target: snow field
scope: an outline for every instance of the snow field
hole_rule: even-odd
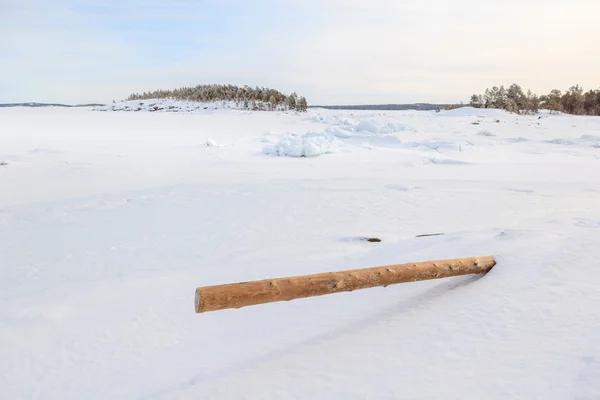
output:
[[[345,399],[598,398],[600,394],[600,299],[598,259],[600,255],[600,148],[600,118],[558,115],[518,116],[492,110],[459,109],[447,112],[371,112],[311,110],[306,114],[199,109],[192,112],[96,112],[86,109],[16,109],[0,110],[0,159],[7,162],[0,172],[0,398],[15,399],[216,399],[301,399],[320,398]],[[198,315],[193,312],[194,291],[197,286],[407,262],[478,255],[495,255],[499,263],[488,275],[413,283]],[[367,243],[360,237],[381,237],[382,243]],[[418,234],[439,233],[443,236],[416,238]],[[321,151],[334,142],[337,152]]]

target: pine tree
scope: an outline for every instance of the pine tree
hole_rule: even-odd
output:
[[[293,110],[295,110],[297,106],[296,103],[296,98],[295,93],[294,93],[287,97],[287,105],[288,109]]]
[[[498,91],[497,108],[504,109],[506,108],[507,100],[507,92],[503,85],[502,85]]]
[[[561,91],[557,89],[553,89],[548,95],[542,97],[542,107],[551,111],[552,112],[558,112],[562,110],[561,100],[562,96]]]
[[[583,113],[583,89],[578,85],[571,87],[565,94],[561,99],[561,104],[566,113],[579,115]]]
[[[483,100],[484,100],[483,104],[484,108],[492,108],[493,106],[493,100],[491,91],[488,89],[486,89],[484,93]]]
[[[513,109],[508,111],[518,112],[517,113],[524,109],[526,101],[525,96],[521,87],[516,84],[512,84],[507,91],[507,104]]]
[[[537,95],[533,94],[529,89],[526,96],[525,114],[534,114],[538,112],[539,108],[540,101]]]
[[[298,101],[298,105],[297,107],[298,111],[305,112],[307,111],[308,106],[305,97],[300,97]]]
[[[473,94],[471,97],[469,105],[472,107],[477,108],[481,108],[484,106],[484,102],[482,97],[481,95]]]

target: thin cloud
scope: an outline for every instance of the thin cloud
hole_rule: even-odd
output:
[[[373,0],[369,1],[311,0],[290,4],[265,0],[252,2],[228,1],[110,1],[91,3],[82,1],[6,0],[1,4],[0,34],[7,39],[0,43],[3,58],[0,69],[0,101],[19,101],[104,102],[125,97],[131,92],[204,83],[227,83],[271,86],[287,92],[296,91],[307,96],[312,103],[410,102],[415,101],[453,102],[463,100],[489,86],[517,82],[540,93],[578,83],[587,88],[597,87],[600,58],[595,38],[600,36],[600,28],[596,21],[600,6],[596,0],[496,1],[456,0],[452,2],[436,0],[418,2]]]

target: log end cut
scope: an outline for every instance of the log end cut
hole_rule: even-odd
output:
[[[200,313],[200,290],[196,289],[195,294],[195,311],[196,313]]]

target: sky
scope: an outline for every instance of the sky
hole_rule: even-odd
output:
[[[0,0],[0,103],[37,101],[42,102],[79,103],[120,101],[135,92],[215,83],[270,87],[286,93],[297,92],[314,105],[433,102],[438,103],[468,102],[472,93],[481,93],[488,87],[517,83],[539,94],[580,84],[586,89],[600,88],[600,0],[362,0],[246,0],[242,1],[224,0]]]

